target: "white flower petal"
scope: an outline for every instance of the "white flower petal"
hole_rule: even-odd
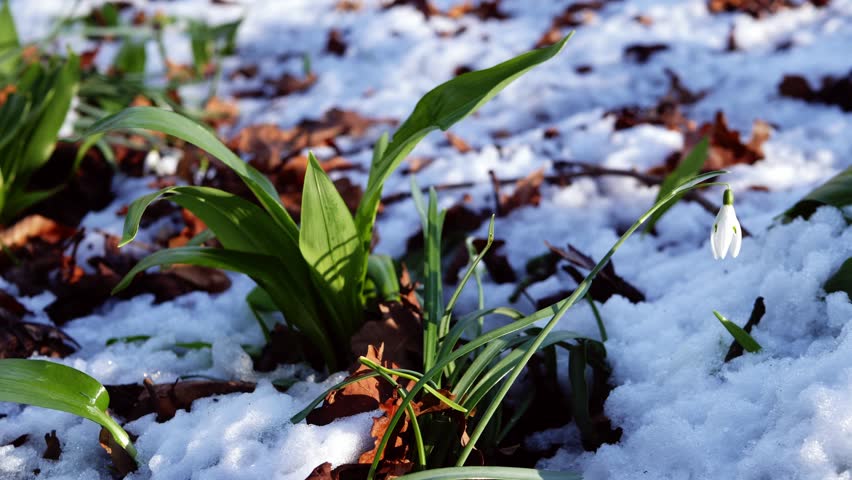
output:
[[[736,258],[739,254],[742,242],[742,233],[741,228],[738,221],[735,220],[733,227],[734,232],[733,233],[732,244],[731,248],[732,258]]]
[[[711,231],[710,242],[711,250],[713,254],[714,259],[718,261],[719,257],[717,253],[716,244],[716,236],[715,231],[717,226],[714,222],[714,226]]]

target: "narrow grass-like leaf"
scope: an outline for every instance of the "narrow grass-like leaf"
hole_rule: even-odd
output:
[[[366,190],[356,215],[356,224],[363,243],[369,244],[383,185],[391,173],[427,134],[437,129],[445,130],[475,111],[513,81],[534,67],[552,58],[560,52],[571,35],[551,46],[527,52],[490,68],[461,75],[438,86],[422,97],[407,120],[398,128],[380,161],[374,163],[371,169]]]
[[[670,193],[674,188],[686,179],[698,174],[706,161],[709,151],[709,140],[706,136],[691,150],[681,162],[663,181],[660,185],[656,201],[660,200]],[[682,198],[682,195],[677,197],[666,205],[656,211],[647,222],[645,229],[646,232],[651,230],[663,215]]]
[[[51,88],[53,92],[49,102],[45,106],[43,112],[37,120],[35,128],[27,140],[27,145],[23,155],[21,173],[30,174],[45,164],[54,150],[58,134],[65,119],[78,86],[80,73],[79,57],[70,52],[64,64],[57,73]]]
[[[369,255],[368,262],[368,271],[367,278],[371,280],[376,289],[377,297],[386,301],[400,301],[400,286],[393,260],[389,255]]]
[[[572,414],[576,424],[584,439],[589,438],[594,434],[592,426],[592,421],[589,409],[589,393],[586,378],[587,355],[585,343],[582,343],[569,351],[569,379],[572,391],[571,397],[572,407]]]
[[[345,342],[360,324],[364,306],[360,302],[361,285],[359,279],[365,253],[362,248],[352,217],[343,199],[312,153],[310,152],[302,196],[301,221],[299,248],[305,260],[312,270],[317,289],[337,323],[336,331]]]
[[[759,352],[762,348],[758,342],[747,332],[737,325],[722,315],[718,312],[714,310],[713,313],[720,322],[738,343],[748,352],[753,353]]]
[[[93,421],[104,427],[113,437],[117,443],[135,458],[136,451],[127,434],[115,420],[106,412],[109,405],[109,394],[99,382],[85,373],[61,364],[40,360],[4,359],[0,361],[0,401],[20,403],[67,412]]]
[[[426,370],[430,369],[436,361],[438,349],[438,342],[441,335],[441,319],[443,311],[443,281],[441,269],[441,247],[443,223],[446,211],[438,212],[438,206],[437,195],[434,189],[430,189],[430,200],[427,215],[427,228],[424,232],[425,260],[424,272],[425,278],[424,305],[424,315],[423,319],[424,329],[423,363]]]

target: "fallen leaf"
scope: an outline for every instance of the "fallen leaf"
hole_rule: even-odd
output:
[[[76,229],[74,228],[61,225],[54,221],[40,215],[30,215],[20,220],[11,226],[0,231],[0,242],[5,247],[11,249],[19,248],[25,246],[32,238],[38,238],[47,243],[52,244],[56,244],[69,238],[76,233]]]
[[[105,450],[112,460],[112,466],[121,478],[137,470],[138,466],[136,462],[124,448],[117,444],[111,434],[105,428],[101,428],[99,435],[99,442],[101,447]]]
[[[378,303],[379,318],[366,321],[358,331],[351,337],[350,342],[352,353],[356,356],[370,349],[370,345],[384,345],[382,359],[401,368],[413,370],[418,370],[422,368],[422,322],[423,312],[415,292],[415,287],[411,282],[407,269],[403,268],[403,272],[400,279],[400,301],[383,301]]]
[[[203,116],[204,121],[214,128],[218,128],[225,125],[231,125],[235,123],[239,114],[239,109],[237,104],[233,102],[223,100],[217,96],[213,96],[207,102],[204,107]]]
[[[759,18],[790,8],[796,8],[804,4],[809,3],[818,7],[822,7],[828,4],[830,0],[806,0],[802,1],[784,0],[708,0],[707,4],[709,12],[717,14],[719,13],[738,12],[746,13],[754,18]]]
[[[625,47],[624,54],[625,59],[641,64],[647,63],[652,57],[658,53],[668,50],[669,46],[665,44],[656,43],[652,44],[632,44]]]
[[[466,0],[462,3],[451,7],[443,14],[451,19],[457,19],[466,15],[471,15],[477,17],[480,21],[495,20],[505,20],[509,18],[509,15],[502,11],[500,7],[500,0],[481,0],[475,4],[470,0]]]
[[[307,424],[318,425],[327,425],[336,419],[375,410],[381,405],[394,396],[394,388],[382,379],[371,377],[352,383],[327,395],[322,406],[312,411],[306,418]],[[369,345],[365,356],[374,362],[390,368],[396,368],[396,365],[383,361],[383,355],[384,345],[375,346]],[[373,370],[368,367],[359,363],[356,368],[352,370],[348,378],[356,378]]]
[[[331,29],[328,34],[328,37],[326,43],[325,50],[330,53],[339,56],[343,56],[347,50],[348,46],[343,37],[343,35],[339,29]]]
[[[157,422],[161,423],[170,420],[178,410],[190,411],[192,403],[198,399],[218,395],[253,392],[256,384],[247,382],[202,380],[194,381],[178,381],[173,383],[155,384],[147,377],[141,385],[132,384],[126,385],[105,385],[111,399],[110,409],[128,421],[134,420],[151,413],[157,413]]]

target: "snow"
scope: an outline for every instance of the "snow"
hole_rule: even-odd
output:
[[[430,135],[413,154],[436,159],[416,176],[420,186],[451,182],[476,182],[470,190],[441,192],[441,206],[451,206],[466,192],[478,207],[494,205],[488,170],[503,178],[521,177],[541,167],[552,173],[554,160],[578,160],[609,167],[647,170],[684,145],[681,134],[648,124],[619,132],[604,111],[628,105],[652,106],[670,88],[664,69],[674,70],[689,89],[709,94],[685,112],[699,124],[723,109],[731,125],[747,139],[756,118],[773,125],[763,160],[753,165],[736,165],[726,179],[735,189],[737,218],[750,233],[737,260],[713,261],[708,235],[714,216],[693,203],[678,203],[657,225],[658,236],[636,234],[613,257],[618,273],[645,293],[647,301],[636,305],[615,296],[599,308],[610,335],[606,345],[615,384],[604,411],[624,433],[620,443],[583,453],[575,426],[550,429],[526,440],[536,448],[560,447],[554,457],[541,460],[538,467],[581,471],[589,479],[852,478],[852,305],[844,293],[825,294],[821,285],[852,252],[852,231],[839,211],[822,207],[811,218],[780,225],[774,218],[815,186],[852,164],[852,113],[780,97],[776,87],[785,74],[802,74],[814,85],[823,75],[845,75],[850,67],[843,54],[852,42],[852,0],[835,0],[821,10],[808,5],[756,20],[744,14],[709,15],[703,0],[628,0],[610,3],[578,31],[561,55],[518,80],[475,115],[452,129],[475,149],[461,155],[439,134]],[[133,478],[304,478],[317,464],[353,462],[369,443],[370,413],[322,426],[290,425],[287,419],[342,375],[323,380],[306,366],[284,367],[267,375],[254,372],[241,345],[260,345],[263,339],[243,300],[252,282],[234,274],[232,289],[216,297],[196,292],[156,306],[150,296],[110,302],[90,316],[74,320],[64,328],[83,348],[62,362],[87,372],[104,383],[167,382],[189,373],[260,382],[256,392],[202,399],[167,423],[157,424],[150,415],[128,424],[145,465]],[[334,1],[257,0],[238,7],[211,5],[205,0],[145,4],[145,9],[204,18],[215,24],[245,16],[238,35],[239,57],[226,59],[222,94],[254,87],[259,79],[228,79],[227,71],[258,62],[261,78],[301,73],[303,53],[308,55],[320,79],[308,92],[271,100],[241,99],[241,124],[271,122],[286,127],[335,107],[353,109],[366,116],[403,119],[423,93],[451,76],[457,66],[486,67],[529,49],[570,1],[502,1],[510,20],[483,22],[475,18],[426,20],[410,6],[382,10],[371,0],[358,12],[334,11]],[[540,207],[519,209],[497,220],[495,230],[514,269],[521,273],[527,260],[545,252],[544,240],[561,247],[567,242],[599,259],[625,229],[653,203],[657,190],[621,177],[577,180],[567,187],[545,186]],[[28,432],[32,440],[21,448],[0,447],[0,478],[27,478],[36,467],[48,478],[108,478],[105,456],[93,441],[98,426],[63,413],[0,404],[0,445]],[[91,255],[101,249],[98,231],[119,235],[123,220],[115,213],[135,197],[150,191],[149,180],[116,176],[114,204],[85,218]],[[379,254],[404,255],[406,241],[421,223],[410,200],[391,204],[379,220]],[[752,333],[764,350],[722,363],[731,337],[711,314],[714,309],[742,326],[757,296],[764,297],[768,312]],[[67,13],[68,2],[11,1],[23,37],[31,41],[49,32],[51,19]],[[577,305],[558,327],[596,336],[595,320],[587,305]],[[670,48],[640,65],[623,59],[624,46],[665,42]],[[64,450],[59,463],[41,459],[40,436],[56,429]],[[329,28],[340,28],[349,46],[342,58],[322,52]],[[490,282],[485,274],[487,305],[505,305],[515,285]],[[171,31],[167,36],[171,61],[189,62],[188,40]],[[574,285],[567,276],[557,276],[530,289],[537,298]],[[48,321],[41,309],[51,300],[44,296],[23,300],[35,314],[34,321]],[[212,342],[213,349],[178,353],[173,344],[196,341]],[[394,174],[386,185],[386,193],[409,191],[409,178]],[[167,218],[140,233],[142,244],[173,225]],[[107,338],[151,334],[146,342],[104,346]],[[277,393],[268,382],[287,377],[302,380],[286,393]],[[475,309],[476,291],[464,291],[458,309]],[[731,25],[740,51],[723,52]],[[104,49],[98,56],[99,66],[108,66],[116,49]],[[347,158],[366,167],[370,152],[359,151]],[[721,189],[701,192],[716,205],[721,204]],[[490,134],[504,128],[514,135],[495,141]],[[163,69],[152,52],[149,75]],[[648,27],[633,20],[639,13],[654,20]],[[64,34],[70,44],[80,49],[86,41]],[[561,135],[545,140],[543,131],[554,126]],[[465,28],[458,36],[438,37],[435,32],[453,32]],[[575,72],[581,64],[593,67],[587,75]],[[368,135],[372,141],[387,127],[376,128]],[[531,312],[526,299],[513,306]],[[350,174],[363,184],[365,174]]]

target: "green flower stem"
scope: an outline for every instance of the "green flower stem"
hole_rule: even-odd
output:
[[[475,445],[508,392],[529,361],[549,334],[571,306],[585,295],[595,277],[606,265],[617,250],[653,213],[680,194],[693,188],[710,175],[714,176],[724,172],[711,172],[706,174],[698,176],[676,188],[665,197],[656,203],[627,230],[596,265],[568,298],[564,300],[556,313],[541,331],[495,395],[470,437],[469,441],[464,447],[456,463],[457,466],[463,466]]]

